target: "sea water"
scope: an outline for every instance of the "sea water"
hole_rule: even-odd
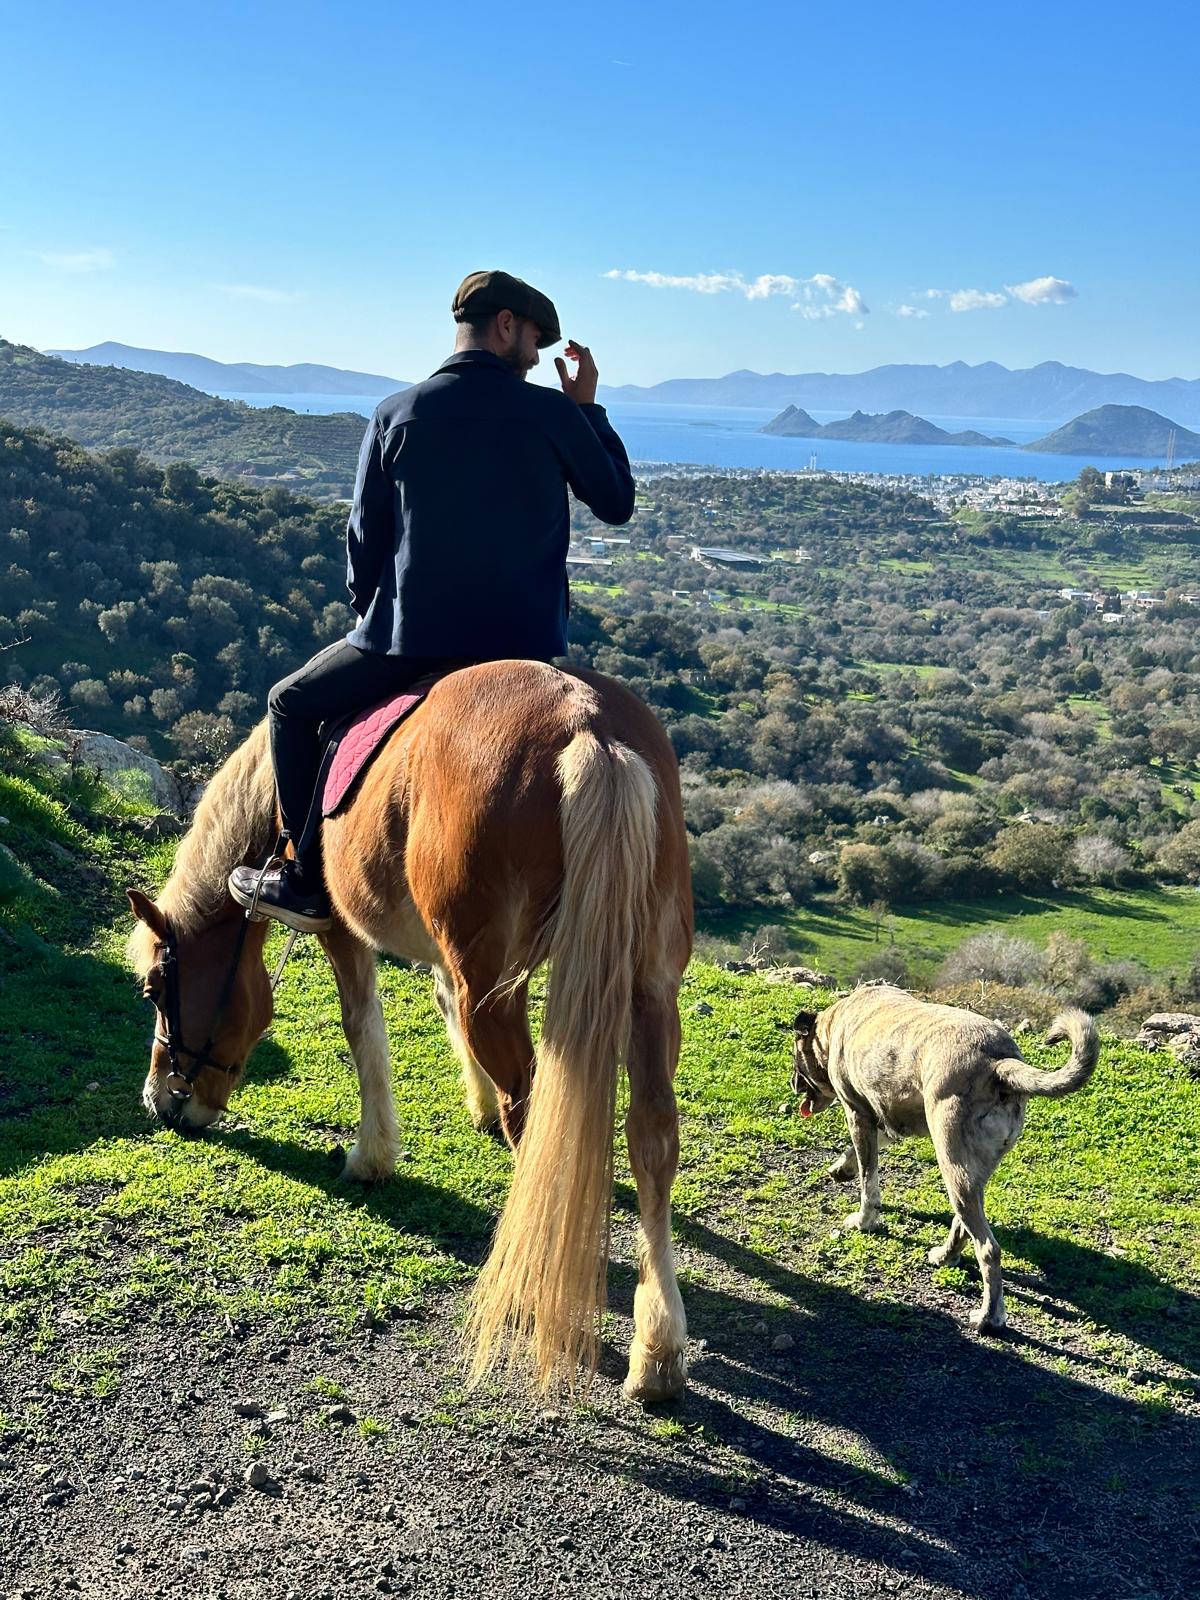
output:
[[[1058,483],[1076,478],[1086,464],[1105,471],[1131,466],[1147,468],[1164,464],[1164,458],[1119,458],[1088,455],[1056,455],[994,447],[909,445],[776,437],[758,431],[778,412],[773,408],[733,408],[617,401],[606,408],[634,462],[672,463],[744,469],[797,470],[809,467],[814,457],[817,471],[919,475],[968,475],[1023,477]],[[367,418],[380,396],[227,394],[223,396],[259,407],[275,405],[310,413],[357,412]],[[1025,443],[1046,435],[1056,424],[1025,419],[929,417],[930,421],[949,432],[970,430]],[[839,420],[847,412],[810,411],[817,422]]]

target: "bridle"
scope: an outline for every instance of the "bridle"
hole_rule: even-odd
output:
[[[231,997],[252,920],[264,920],[248,911],[241,917],[239,930],[208,1036],[202,1049],[197,1051],[186,1045],[182,1038],[177,939],[170,919],[165,916],[162,943],[165,949],[157,965],[163,980],[162,1004],[156,1007],[154,1041],[166,1050],[170,1069],[165,1080],[169,1094],[176,1101],[185,1102],[191,1098],[194,1083],[200,1072],[207,1067],[233,1077],[244,1063],[228,1064],[215,1060],[211,1053]],[[292,929],[270,983],[270,991],[274,993],[299,933]],[[183,1056],[191,1057],[191,1066],[185,1069],[180,1061]]]
[[[214,1060],[211,1052],[232,993],[250,925],[249,917],[243,916],[212,1024],[203,1048],[197,1052],[184,1043],[181,1030],[177,939],[169,918],[165,918],[162,942],[164,947],[158,966],[163,982],[162,1004],[157,1009],[154,1040],[166,1050],[170,1068],[165,1082],[172,1099],[183,1102],[191,1098],[194,1081],[206,1066],[233,1076],[240,1068],[241,1062],[230,1065]],[[191,1066],[185,1070],[180,1059],[185,1056],[191,1057]]]

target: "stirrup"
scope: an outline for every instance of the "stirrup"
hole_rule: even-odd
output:
[[[286,859],[277,854],[272,854],[259,870],[251,902],[244,912],[247,921],[254,923],[265,923],[272,920],[268,914],[257,912],[257,905],[266,872],[275,868],[283,868],[286,864]]]

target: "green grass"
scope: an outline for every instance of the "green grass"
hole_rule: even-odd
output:
[[[1100,960],[1135,958],[1153,972],[1185,972],[1200,948],[1200,893],[1195,888],[1158,886],[1149,888],[1076,890],[1050,896],[1007,894],[972,900],[944,901],[894,907],[877,939],[873,920],[867,909],[823,900],[778,919],[793,931],[798,946],[813,963],[844,981],[871,954],[892,941],[908,956],[919,976],[927,976],[936,964],[963,939],[984,929],[1000,927],[1042,946],[1054,931],[1084,940]],[[705,915],[703,928],[721,937],[734,937],[764,922],[762,910],[751,913]]]
[[[335,1149],[353,1139],[358,1100],[330,973],[315,943],[301,941],[280,990],[276,1024],[220,1130],[192,1143],[153,1127],[138,1106],[150,1025],[119,955],[117,861],[100,896],[104,915],[33,962],[13,948],[16,901],[3,907],[0,974],[0,1356],[19,1347],[41,1353],[54,1392],[105,1399],[119,1392],[121,1365],[147,1322],[180,1323],[219,1339],[231,1327],[341,1326],[409,1314],[433,1297],[467,1283],[484,1251],[510,1178],[509,1152],[472,1130],[427,977],[386,961],[380,969],[405,1146],[396,1177],[369,1190],[341,1184]],[[756,1286],[728,1303],[727,1315],[747,1322],[783,1315],[799,1281],[813,1307],[869,1299],[880,1316],[902,1319],[914,1296],[940,1294],[964,1315],[976,1292],[971,1268],[931,1275],[923,1256],[946,1227],[946,1202],[928,1142],[911,1141],[885,1157],[886,1234],[869,1238],[835,1230],[851,1202],[822,1172],[845,1138],[839,1114],[799,1119],[789,1096],[789,1046],[778,1026],[795,1012],[795,990],[696,963],[681,993],[685,1043],[677,1081],[683,1141],[675,1214],[685,1298],[710,1294],[728,1262],[752,1262]],[[991,1185],[990,1208],[1011,1272],[1038,1274],[1076,1308],[1079,1347],[1119,1390],[1126,1367],[1156,1365],[1154,1405],[1179,1404],[1178,1369],[1196,1356],[1194,1319],[1172,1320],[1200,1285],[1194,1242],[1200,1215],[1193,1154],[1200,1131],[1200,1086],[1163,1058],[1112,1042],[1090,1092],[1031,1106],[1028,1130]],[[1162,891],[987,903],[1026,932],[1097,924],[1120,948],[1195,948],[1200,899]],[[871,949],[864,913],[836,910],[803,918],[833,951]],[[982,917],[979,904],[936,908],[947,944]],[[617,1155],[618,1241],[635,1204],[630,1173]],[[38,938],[48,934],[55,908],[35,898],[20,903]],[[68,825],[58,811],[27,800],[53,836]],[[1049,1315],[1029,1301],[1020,1313],[1035,1334]],[[1063,1353],[1030,1345],[1021,1358],[1047,1362]],[[340,1385],[318,1378],[312,1392],[340,1400]],[[904,916],[929,938],[931,914]],[[377,1438],[379,1425],[364,1415],[359,1432]],[[1036,1062],[1062,1058],[1031,1045]]]

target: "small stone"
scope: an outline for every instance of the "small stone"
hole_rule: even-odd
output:
[[[51,1491],[41,1495],[41,1504],[43,1508],[55,1508],[64,1504],[68,1496],[63,1491]]]
[[[781,1116],[787,1115],[791,1108],[789,1102],[786,1101],[779,1104],[777,1108],[777,1113]]]
[[[793,1336],[787,1333],[781,1333],[773,1339],[771,1348],[774,1352],[781,1353],[792,1350],[796,1344]]]
[[[87,1093],[96,1093],[101,1088],[99,1081],[89,1081],[85,1087]]]
[[[213,1495],[216,1491],[216,1486],[212,1481],[205,1479],[200,1479],[194,1481],[186,1486],[186,1493],[193,1496]]]
[[[1127,1369],[1125,1376],[1129,1382],[1139,1384],[1146,1382],[1148,1375],[1146,1370],[1134,1367]]]
[[[244,1418],[262,1418],[265,1414],[265,1408],[260,1404],[251,1400],[243,1400],[234,1403],[233,1408],[235,1415]]]
[[[713,1009],[711,1005],[704,1001],[698,1001],[693,1005],[692,1010],[694,1015],[702,1017],[708,1017],[713,1015]]]
[[[395,1522],[398,1517],[397,1506],[393,1503],[387,1503],[380,1509],[380,1516],[382,1520],[389,1522]]]
[[[730,1510],[736,1513],[741,1513],[746,1511],[747,1507],[747,1503],[745,1499],[740,1497],[732,1497],[729,1503]]]
[[[140,1481],[145,1479],[147,1475],[145,1468],[137,1466],[127,1468],[126,1474],[129,1479],[133,1481]]]
[[[726,1031],[725,1035],[726,1039],[733,1040],[737,1040],[741,1038],[741,1032],[736,1028],[731,1028]]]
[[[753,1331],[757,1334],[762,1335],[767,1334],[769,1330],[768,1325],[765,1320],[760,1319],[754,1323]]]
[[[135,1547],[131,1540],[125,1539],[117,1547],[117,1553],[121,1555],[129,1555],[134,1553]]]
[[[183,1496],[175,1494],[168,1497],[165,1502],[166,1509],[177,1511],[185,1509],[187,1503]]]
[[[705,1543],[709,1548],[716,1549],[723,1549],[725,1546],[725,1542],[719,1533],[715,1531],[711,1531],[706,1536]]]
[[[245,1483],[251,1488],[260,1489],[265,1488],[271,1481],[269,1472],[265,1464],[260,1461],[255,1461],[246,1468],[243,1475]]]
[[[356,1414],[347,1404],[339,1402],[327,1406],[324,1413],[326,1418],[330,1423],[342,1425],[352,1425],[356,1420]]]
[[[267,1353],[266,1359],[273,1363],[283,1363],[288,1360],[290,1353],[289,1347],[284,1346],[273,1349]]]
[[[575,1541],[569,1536],[565,1535],[558,1538],[556,1542],[558,1549],[565,1551],[574,1551],[577,1547]]]
[[[317,1466],[309,1463],[302,1463],[295,1468],[295,1476],[305,1481],[316,1483],[323,1481],[323,1474]]]
[[[224,1509],[232,1503],[234,1499],[234,1494],[232,1488],[226,1487],[218,1492],[214,1498],[213,1502],[214,1506]]]
[[[266,1424],[271,1425],[281,1424],[290,1420],[290,1411],[285,1407],[279,1407],[267,1413],[265,1420]]]

